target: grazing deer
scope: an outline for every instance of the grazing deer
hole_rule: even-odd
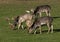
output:
[[[53,23],[52,25],[53,18],[48,16],[44,16],[46,17],[41,17],[37,19],[36,18],[32,25],[29,29],[28,32],[29,30],[29,34],[30,32],[31,34],[34,29],[34,34],[36,34],[37,28],[38,27],[39,27],[40,33],[41,34],[42,33],[41,28],[42,25],[47,25],[48,27],[48,33],[49,33],[51,29],[51,33],[53,33]]]
[[[37,6],[35,10],[34,9],[34,14],[37,15],[37,12],[40,16],[40,18],[42,14],[40,13],[45,12],[47,16],[52,16],[50,14],[51,6],[49,5],[40,5],[42,6]]]
[[[15,18],[11,18],[15,21],[14,22],[13,24],[9,22],[9,25],[13,28],[14,26],[14,29],[17,25],[19,30],[20,26],[24,27],[23,26],[22,23],[25,22],[26,22],[26,24],[28,28],[27,29],[31,26],[33,21],[32,22],[33,16],[32,14],[22,14],[24,15],[16,16]],[[22,27],[22,29],[23,29],[23,28]]]

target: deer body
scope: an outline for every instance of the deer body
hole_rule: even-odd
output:
[[[41,16],[42,14],[40,13],[45,12],[47,16],[51,16],[50,15],[51,6],[49,5],[40,5],[42,6],[37,6],[35,10],[34,9],[34,13],[35,15],[39,14],[41,18]]]
[[[24,14],[23,16],[19,17],[18,25],[18,29],[19,29],[22,22],[26,21],[26,24],[29,28],[30,26],[32,21],[31,21],[33,16],[30,14]]]
[[[25,22],[28,28],[32,25],[32,23],[33,15],[31,14],[26,14],[18,16],[14,19],[13,27],[14,27],[18,26],[18,30],[19,29],[21,25],[23,27],[22,23]],[[23,29],[23,28],[22,27],[22,29]]]
[[[53,21],[52,17],[51,17],[45,16],[47,17],[41,17],[34,21],[34,22],[30,28],[29,29],[29,33],[30,33],[34,30],[36,31],[33,33],[36,33],[37,26],[38,28],[39,26],[40,34],[42,33],[41,30],[41,26],[45,24],[48,26],[48,33],[49,33],[51,29],[51,33],[53,33],[53,26],[52,21]]]

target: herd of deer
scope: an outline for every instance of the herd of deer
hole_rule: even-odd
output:
[[[53,24],[52,23],[53,22],[53,18],[51,17],[50,11],[51,11],[51,6],[50,5],[41,5],[36,7],[35,9],[32,9],[30,11],[27,10],[26,12],[28,13],[19,16],[17,16],[11,19],[15,22],[11,23],[9,18],[6,18],[8,20],[9,24],[11,26],[12,29],[15,29],[17,27],[19,29],[20,28],[24,29],[23,24],[22,23],[25,22],[27,26],[27,29],[29,33],[32,33],[33,32],[34,34],[36,34],[38,28],[40,30],[40,35],[42,33],[41,27],[42,25],[47,25],[48,26],[48,33],[51,31],[51,33],[53,33]],[[42,12],[45,12],[47,16],[44,16],[42,17]],[[34,32],[33,31],[34,31]]]

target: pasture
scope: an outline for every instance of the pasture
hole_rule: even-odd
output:
[[[9,1],[7,0],[7,3],[6,1],[2,2],[4,1],[0,1],[0,42],[60,42],[60,17],[59,19],[60,15],[60,0],[45,0],[31,1],[27,1],[13,0]],[[46,31],[48,30],[47,26],[43,26],[42,29],[43,33],[42,31],[42,34],[29,34],[25,28],[25,30],[19,29],[21,30],[11,30],[11,29],[8,24],[8,22],[4,19],[7,17],[11,17],[9,18],[23,14],[27,13],[25,11],[30,9],[33,8],[34,8],[39,5],[45,5],[43,4],[47,4],[51,6],[52,7],[51,12],[51,16],[53,17],[57,17],[53,19],[55,20],[53,22],[54,28],[54,33],[51,34],[50,32],[48,35]],[[44,13],[43,12],[43,14],[44,14]]]

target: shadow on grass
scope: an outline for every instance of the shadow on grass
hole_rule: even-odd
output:
[[[55,29],[52,31],[56,32],[60,32],[60,29]],[[45,31],[41,31],[43,32],[47,32],[49,30],[43,30]]]
[[[60,29],[54,29],[55,32],[60,32]]]
[[[55,18],[60,18],[60,17],[52,17],[52,18],[57,19]]]
[[[60,32],[60,29],[55,29],[52,31],[56,32]],[[42,33],[47,33],[48,31],[49,30],[46,30],[42,31]],[[41,32],[36,32],[36,34],[39,34]]]

